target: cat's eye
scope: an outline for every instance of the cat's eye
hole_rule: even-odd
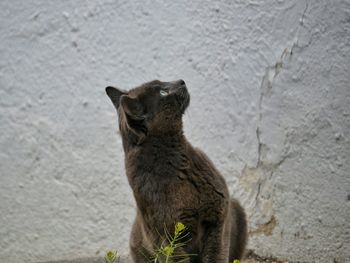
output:
[[[163,96],[167,96],[168,94],[168,92],[164,90],[160,90],[160,95]]]

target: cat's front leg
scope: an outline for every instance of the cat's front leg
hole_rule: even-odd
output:
[[[222,238],[223,236],[223,224],[218,224],[210,226],[209,226],[205,232],[205,238],[203,241],[204,247],[203,245],[202,256],[202,261],[200,262],[207,263],[227,263],[228,261],[229,255],[229,251],[227,247],[227,242]]]
[[[130,252],[132,259],[134,263],[145,263],[150,262],[150,260],[152,256],[146,248],[150,248],[148,244],[145,240],[143,236],[143,233],[141,225],[139,222],[137,218],[136,219],[133,225],[130,237]]]

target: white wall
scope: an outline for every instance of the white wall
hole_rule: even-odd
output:
[[[190,141],[204,150],[227,179],[231,193],[243,203],[248,213],[251,236],[249,246],[262,256],[273,256],[292,261],[350,262],[350,175],[350,106],[350,1],[254,1],[150,1],[49,1],[1,0],[0,5],[0,262],[30,262],[86,256],[102,255],[108,248],[116,248],[123,253],[128,253],[128,236],[134,213],[134,201],[124,173],[122,147],[117,132],[117,119],[115,111],[103,89],[108,85],[130,88],[152,79],[173,80],[181,78],[185,80],[193,97],[185,119],[185,131]]]

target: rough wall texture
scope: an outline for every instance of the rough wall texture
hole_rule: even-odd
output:
[[[124,174],[122,146],[117,133],[117,120],[115,111],[103,89],[108,85],[130,88],[151,79],[172,80],[181,78],[186,81],[192,96],[191,106],[185,117],[185,131],[190,141],[204,150],[223,173],[233,196],[237,197],[248,210],[251,237],[249,246],[259,254],[292,261],[321,262],[350,262],[350,142],[350,1],[271,1],[128,1],[111,0],[91,1],[37,1],[1,0],[0,8],[0,262],[31,262],[99,255],[109,248],[117,248],[124,253],[128,253],[128,235],[133,218],[135,204]]]

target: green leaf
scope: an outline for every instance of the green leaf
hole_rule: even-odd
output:
[[[182,232],[186,228],[184,224],[180,222],[177,222],[175,226],[175,236],[176,236]]]
[[[163,255],[170,256],[174,253],[174,247],[173,247],[169,245],[165,247],[162,249],[162,252],[165,254]]]
[[[107,252],[104,258],[106,263],[115,263],[117,259],[117,251],[113,252],[114,251],[107,251]]]

